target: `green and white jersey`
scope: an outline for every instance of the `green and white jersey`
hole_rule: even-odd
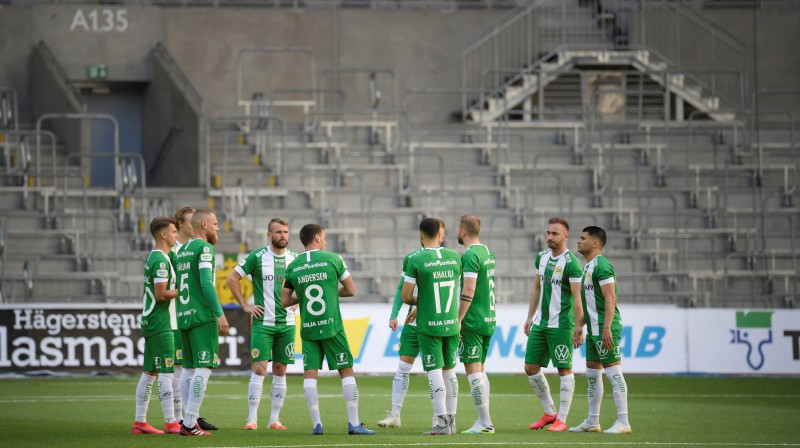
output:
[[[581,294],[588,334],[595,336],[600,336],[605,322],[605,298],[603,295],[601,287],[608,284],[614,283],[615,296],[617,289],[615,279],[615,272],[613,267],[607,259],[602,255],[598,255],[585,266],[583,272]],[[621,330],[621,317],[615,303],[613,321],[611,325],[612,331],[617,330]]]
[[[157,302],[155,295],[155,284],[162,283],[167,283],[167,290],[170,284],[174,285],[175,274],[173,270],[168,256],[160,250],[153,250],[149,255],[145,263],[144,270],[144,282],[143,305],[141,323],[142,337],[149,337],[162,332],[167,332],[172,330],[170,326],[169,303],[174,301],[165,302]]]
[[[299,254],[287,267],[285,275],[285,287],[295,290],[298,298],[302,324],[301,333],[301,339],[316,340],[332,338],[344,329],[340,309],[338,291],[340,282],[348,278],[350,274],[345,263],[340,255],[320,250],[313,250]]]
[[[171,329],[174,330],[178,330],[177,321],[177,300],[171,300],[169,304],[169,308]],[[176,243],[170,250],[168,254],[173,270],[177,268],[176,258],[177,252],[182,247],[182,243],[176,241]],[[171,284],[172,285],[167,288],[171,290],[176,288],[176,278],[174,278]]]
[[[281,304],[281,290],[283,286],[286,267],[297,257],[297,253],[286,249],[283,255],[277,255],[271,249],[271,245],[252,252],[235,267],[235,271],[242,277],[251,275],[254,289],[254,304],[264,308],[264,313],[261,322],[261,327],[290,326],[295,326],[295,316],[293,312],[289,313]],[[252,329],[256,330],[259,326],[254,322]]]
[[[462,268],[460,255],[452,249],[438,247],[434,248],[426,248],[410,256],[405,271],[405,282],[415,284],[418,289],[418,301],[417,327],[419,332],[431,336],[452,336],[458,334],[458,314],[459,284]]]
[[[574,329],[574,315],[572,311],[574,297],[570,288],[570,283],[580,283],[582,274],[581,267],[576,257],[568,250],[557,257],[552,257],[552,251],[548,249],[539,253],[535,259],[540,285],[540,294],[538,306],[533,319],[533,325],[542,328]]]
[[[405,271],[407,267],[409,258],[423,250],[422,247],[408,254],[404,258],[402,268],[400,275],[400,279],[394,299],[390,319],[392,320],[396,319],[403,304],[401,294],[402,296],[402,287],[405,280]],[[407,315],[413,312],[415,305],[407,305]],[[416,326],[416,320],[415,320],[407,324],[411,326]],[[413,295],[417,296],[417,287],[414,288]]]
[[[476,286],[472,301],[463,319],[462,327],[467,328],[478,334],[489,336],[493,335],[496,324],[495,299],[495,275],[495,257],[488,247],[482,244],[473,244],[468,247],[462,257],[463,278],[476,278]]]
[[[185,330],[210,322],[216,321],[223,313],[214,287],[215,251],[211,244],[199,238],[195,238],[184,244],[176,254],[176,273],[178,285],[177,319],[179,328]],[[204,290],[203,286],[203,279],[209,287]]]

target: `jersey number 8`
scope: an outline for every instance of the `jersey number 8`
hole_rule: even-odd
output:
[[[321,286],[314,284],[305,289],[305,295],[308,300],[306,308],[309,313],[314,316],[319,316],[325,313],[326,309],[326,304],[323,298],[323,290]],[[316,311],[314,309],[314,304],[316,303],[320,304],[320,309]]]

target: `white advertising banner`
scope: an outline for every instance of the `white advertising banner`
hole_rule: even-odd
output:
[[[747,310],[725,309],[695,309],[688,312],[688,325],[689,371],[696,372],[750,374],[800,374],[800,310]]]
[[[687,368],[686,339],[686,319],[685,310],[672,308],[630,307],[621,309],[623,320],[623,331],[620,345],[626,372],[637,373],[672,373],[685,372]],[[399,344],[401,329],[393,332],[388,326],[391,309],[390,304],[344,304],[342,310],[346,330],[355,361],[354,370],[364,373],[393,373],[397,368]],[[497,305],[497,327],[490,345],[486,368],[489,373],[523,373],[527,337],[523,330],[528,307],[522,304]],[[576,369],[582,369],[585,364],[585,345],[573,354],[573,363]],[[289,372],[301,372],[302,366],[299,358],[297,363],[289,368]],[[412,371],[422,373],[421,362],[416,362]],[[405,312],[401,310],[400,323],[405,317]],[[551,367],[545,371],[556,371]]]
[[[620,305],[623,322],[620,346],[625,373],[695,373],[800,375],[800,310],[683,309],[660,306]],[[31,304],[27,305],[0,305],[0,372],[47,369],[78,372],[119,370],[136,371],[142,366],[144,341],[139,331],[141,309],[134,305]],[[391,309],[390,304],[343,304],[342,313],[357,373],[392,373],[396,371],[401,330],[391,331],[388,326]],[[528,305],[500,303],[497,307],[497,327],[490,345],[486,368],[489,373],[522,373],[527,339],[523,330]],[[230,335],[220,337],[220,369],[247,370],[250,364],[250,316],[236,307],[224,310],[231,325]],[[302,373],[302,343],[298,333],[295,344],[296,363],[288,368],[291,373]],[[585,363],[585,344],[573,354],[573,368],[582,373]],[[413,371],[422,372],[421,363],[416,362]],[[404,310],[399,317],[401,322],[405,317]]]

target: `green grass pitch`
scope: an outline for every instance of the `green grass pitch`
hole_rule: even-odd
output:
[[[270,431],[266,429],[270,406],[268,394],[271,378],[266,379],[260,411],[261,430],[243,431],[247,410],[246,394],[248,377],[212,376],[202,410],[202,415],[222,428],[210,437],[184,437],[169,435],[131,435],[130,430],[133,419],[136,378],[0,379],[0,447],[182,447],[207,446],[230,447],[284,446],[329,447],[359,445],[378,447],[407,446],[501,446],[524,445],[569,446],[800,446],[800,378],[677,377],[673,376],[628,376],[630,418],[634,433],[629,435],[555,433],[528,430],[528,425],[542,414],[542,408],[523,375],[491,375],[491,414],[497,431],[495,435],[462,435],[435,437],[421,435],[430,425],[432,411],[425,376],[413,376],[402,414],[402,429],[378,429],[376,423],[390,407],[391,377],[358,377],[361,421],[378,432],[376,436],[348,436],[346,414],[338,377],[320,378],[320,403],[325,436],[310,436],[311,425],[302,392],[302,377],[288,377],[288,396],[281,415],[288,431]],[[463,376],[459,375],[461,387],[457,419],[459,431],[467,429],[477,416]],[[576,380],[576,392],[567,424],[572,427],[582,421],[587,414],[586,379],[580,375]],[[611,388],[607,381],[600,421],[604,429],[612,425],[616,415]],[[148,422],[163,428],[160,404],[155,396],[149,407]],[[558,403],[558,379],[548,376],[554,399]]]

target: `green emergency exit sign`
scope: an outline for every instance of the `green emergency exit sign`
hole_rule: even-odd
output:
[[[106,79],[108,75],[108,71],[106,66],[103,64],[98,65],[93,65],[88,68],[88,79]]]

